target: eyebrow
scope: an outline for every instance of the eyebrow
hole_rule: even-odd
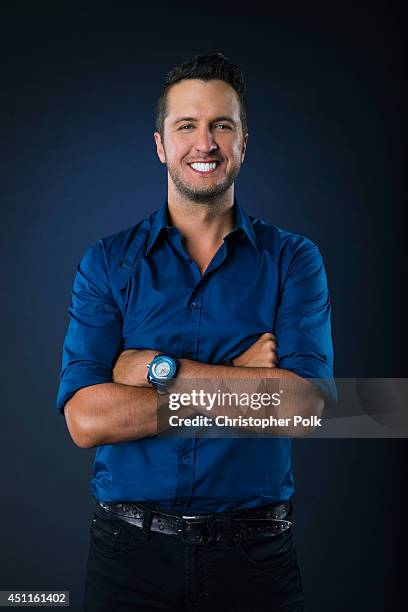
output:
[[[233,124],[233,125],[237,125],[234,119],[228,116],[218,116],[212,120],[212,123],[220,121],[227,121]],[[176,119],[173,123],[175,125],[181,122],[188,121],[197,122],[197,119],[193,117],[184,117]]]

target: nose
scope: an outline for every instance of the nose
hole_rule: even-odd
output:
[[[218,146],[214,139],[213,135],[210,129],[207,127],[196,131],[196,139],[194,145],[195,150],[200,153],[208,154],[216,150]]]

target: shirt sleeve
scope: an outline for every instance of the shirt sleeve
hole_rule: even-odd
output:
[[[283,287],[276,320],[275,331],[280,368],[289,370],[304,378],[311,378],[313,383],[319,387],[329,402],[337,402],[337,391],[333,376],[333,348],[331,334],[331,307],[326,275],[322,258],[317,246],[309,241],[297,250],[290,264]]]
[[[73,285],[71,301],[69,307],[70,320],[63,347],[62,364],[59,387],[56,405],[59,412],[63,413],[65,404],[78,389],[101,383],[112,382],[112,370],[113,364],[123,345],[123,322],[122,315],[112,296],[107,270],[103,242],[99,241],[88,248],[78,266]]]

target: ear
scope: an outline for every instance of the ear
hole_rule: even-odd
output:
[[[241,159],[241,163],[243,163],[245,157],[247,144],[248,138],[249,133],[246,133],[243,140],[242,153]]]
[[[154,132],[154,137],[156,144],[156,146],[157,154],[161,162],[165,165],[166,161],[165,153],[160,134],[158,131]]]

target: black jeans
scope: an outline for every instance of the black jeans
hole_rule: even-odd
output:
[[[141,529],[114,517],[97,505],[90,528],[90,539],[84,595],[84,612],[123,612],[163,610],[178,612],[299,612],[303,611],[303,593],[299,568],[293,541],[291,528],[278,535],[238,542],[211,542],[200,545],[185,544],[179,536],[150,532],[146,538]]]

